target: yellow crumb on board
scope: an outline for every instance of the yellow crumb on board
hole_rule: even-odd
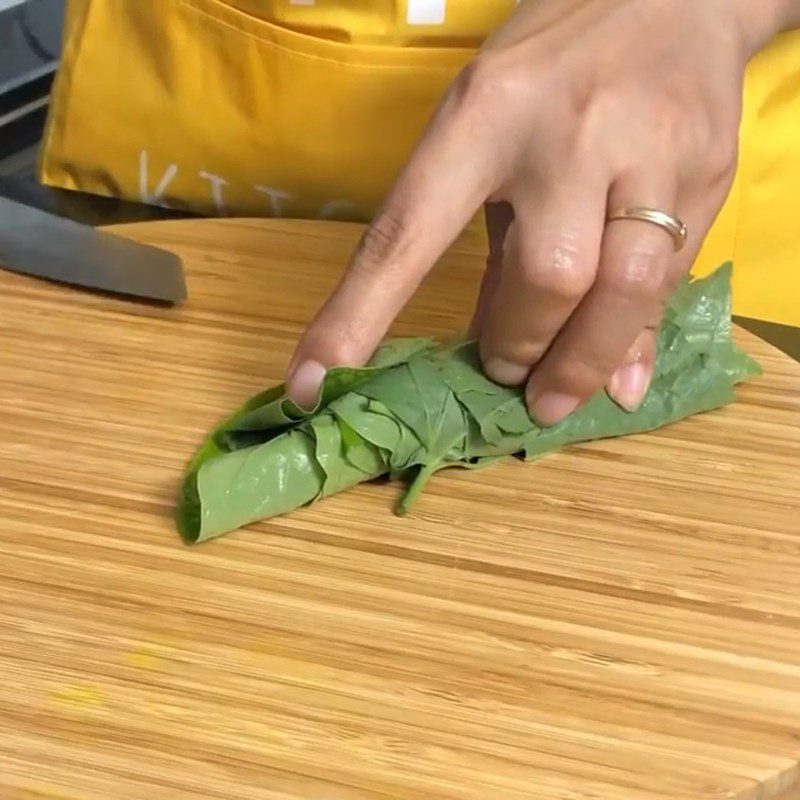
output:
[[[105,702],[105,697],[103,692],[100,688],[88,685],[75,685],[66,687],[56,692],[52,696],[53,700],[59,705],[73,708],[97,708],[103,706]]]
[[[153,647],[144,646],[135,649],[127,653],[125,657],[126,663],[130,666],[139,669],[143,669],[150,670],[155,669],[158,663],[158,657]]]

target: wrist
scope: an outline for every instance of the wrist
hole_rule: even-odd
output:
[[[777,33],[792,29],[800,26],[800,0],[775,0],[777,6],[778,28]]]
[[[750,57],[767,45],[774,37],[783,32],[800,26],[800,0],[736,0],[736,5],[738,9],[742,35]]]

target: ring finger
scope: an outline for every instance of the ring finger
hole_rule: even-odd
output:
[[[686,246],[674,256],[674,270],[681,279],[688,275],[697,258],[706,236],[728,195],[731,181],[727,179],[692,185],[682,186],[677,205],[692,223],[688,227]],[[661,320],[660,310],[648,326],[643,329],[626,355],[622,364],[615,372],[607,386],[608,395],[622,407],[630,411],[636,411],[644,399],[653,377],[657,353],[657,342]]]
[[[602,242],[599,268],[594,284],[557,337],[528,384],[528,400],[534,419],[545,425],[556,424],[607,384],[642,331],[660,316],[660,310],[677,278],[674,240],[665,230],[651,223],[635,220],[618,220],[607,224]],[[641,205],[674,214],[677,194],[672,170],[664,169],[619,178],[611,188],[608,205],[611,210]]]

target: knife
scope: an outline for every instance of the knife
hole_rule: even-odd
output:
[[[184,300],[187,294],[182,262],[176,255],[158,248],[142,244],[0,197],[0,267],[18,273],[66,284],[174,305]]]

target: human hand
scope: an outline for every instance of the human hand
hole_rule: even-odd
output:
[[[545,426],[557,423],[604,386],[622,407],[636,409],[646,394],[655,360],[656,334],[665,300],[689,269],[729,190],[734,174],[745,65],[752,54],[798,14],[797,0],[539,0],[522,4],[509,22],[492,37],[453,84],[371,226],[364,235],[340,283],[303,336],[290,366],[289,392],[299,403],[312,404],[326,367],[364,364],[430,268],[485,202],[491,251],[473,324],[487,375],[499,383],[526,386],[532,417]],[[657,208],[683,219],[690,233],[685,247],[676,254],[673,240],[663,229],[643,221],[606,221],[610,211],[631,206]]]

